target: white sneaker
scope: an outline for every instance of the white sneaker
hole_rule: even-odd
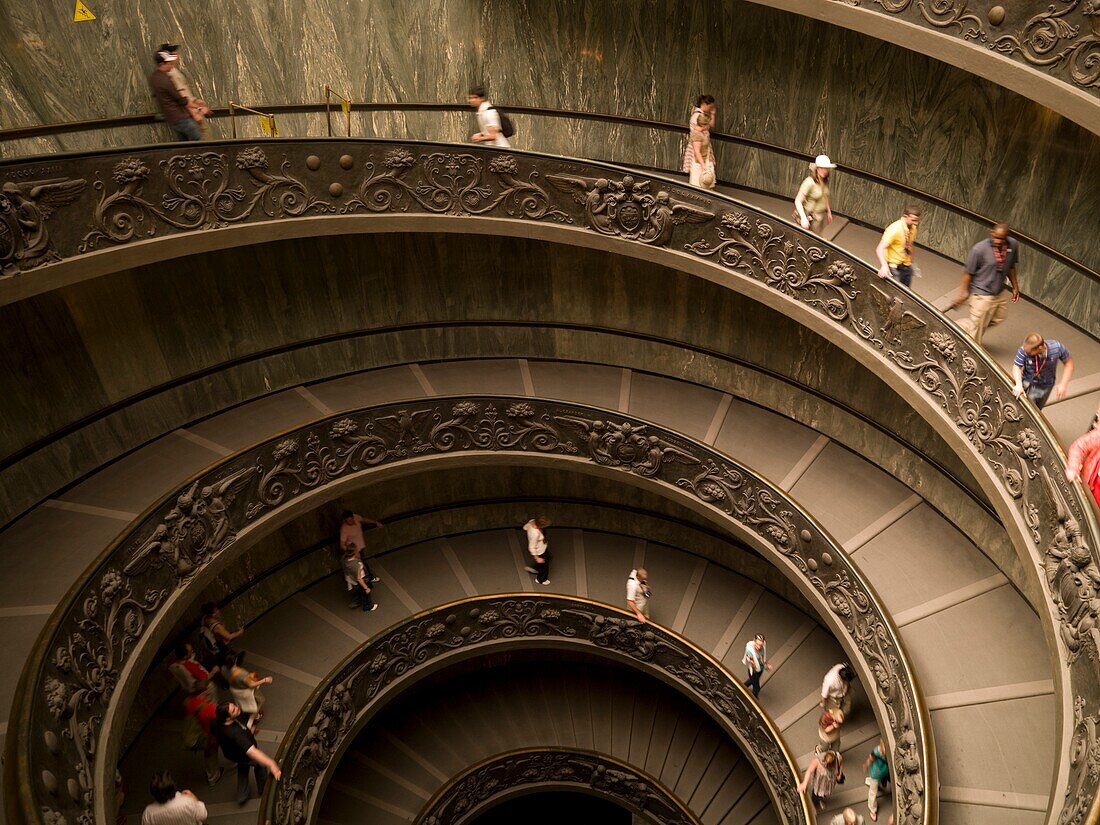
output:
[[[372,612],[378,609],[379,605],[376,603],[372,605],[372,606],[368,612]]]
[[[527,572],[533,575],[537,575],[537,571],[533,567],[527,566],[525,566],[524,569]]]
[[[551,583],[551,581],[547,579],[547,580],[540,583],[541,584],[544,586],[549,586]]]

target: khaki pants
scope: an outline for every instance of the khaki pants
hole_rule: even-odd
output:
[[[1007,297],[1007,291],[1003,291],[997,296],[976,294],[972,295],[968,299],[969,318],[959,322],[960,326],[970,335],[977,344],[981,345],[984,333],[990,327],[1000,323],[1005,319],[1008,301]]]

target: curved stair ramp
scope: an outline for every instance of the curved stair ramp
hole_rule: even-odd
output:
[[[536,597],[543,593],[588,596],[606,604],[624,604],[625,572],[641,563],[660,587],[653,605],[653,620],[703,642],[704,649],[735,675],[741,672],[740,660],[745,640],[760,631],[767,635],[773,668],[764,678],[760,704],[773,719],[785,718],[782,738],[803,769],[817,741],[814,712],[804,725],[802,699],[819,684],[822,673],[846,655],[829,632],[811,617],[749,579],[691,553],[633,537],[565,527],[553,528],[554,575],[549,588],[537,588],[523,568],[518,529],[514,527],[418,543],[372,559],[372,567],[384,579],[375,590],[380,609],[373,613],[347,610],[343,580],[339,574],[323,579],[268,612],[248,627],[246,638],[249,661],[262,673],[274,675],[276,682],[264,690],[269,702],[260,738],[262,747],[278,746],[308,694],[341,659],[403,617],[462,598],[500,593],[522,587]],[[166,765],[179,780],[202,788],[201,767],[194,756],[164,745],[178,735],[178,715],[167,705],[136,741],[121,764],[128,788],[143,789],[158,766]],[[881,734],[858,683],[856,709],[842,739],[844,755],[851,766],[860,763]],[[220,813],[235,815],[231,782],[204,793]],[[407,754],[406,741],[382,733],[381,748]],[[140,789],[128,799],[124,811],[137,815],[144,803]],[[571,743],[571,747],[602,749],[582,738]]]
[[[460,675],[416,693],[417,703],[404,697],[368,723],[343,755],[324,794],[317,821],[353,825],[357,823],[461,822],[485,809],[485,803],[524,789],[522,772],[535,773],[530,784],[554,787],[554,766],[573,781],[556,786],[630,790],[632,773],[672,802],[636,806],[646,821],[673,822],[689,819],[698,825],[780,823],[761,779],[731,738],[702,710],[665,685],[630,670],[565,658],[559,663],[512,661],[483,666],[479,673]],[[479,799],[485,781],[495,783],[488,800]],[[627,773],[613,783],[606,780],[607,771]],[[517,768],[501,770],[509,761],[519,761]],[[600,763],[592,754],[611,758]],[[649,802],[648,792],[638,797]]]
[[[1047,613],[1065,608],[1066,617],[1058,626],[1061,660],[1067,670],[1055,678],[1059,686],[1068,674],[1085,672],[1087,665],[1079,653],[1088,643],[1087,627],[1081,623],[1090,617],[1087,605],[1083,613],[1070,594],[1064,603],[1059,584],[1088,563],[1076,561],[1089,555],[1094,531],[1093,517],[1076,488],[1068,490],[1057,481],[1058,457],[1048,432],[1039,420],[1030,418],[1026,408],[1016,408],[1003,398],[1003,389],[980,372],[987,368],[980,355],[954,346],[955,341],[932,337],[938,356],[926,349],[930,363],[914,370],[919,379],[920,389],[940,394],[950,413],[962,416],[954,424],[964,429],[972,414],[982,425],[972,431],[979,443],[979,461],[989,462],[998,478],[991,482],[990,490],[1002,483],[1012,490],[1014,502],[1001,514],[1010,514],[1011,534],[1026,535],[1053,560],[1050,580],[1041,583],[1054,589]],[[1086,762],[1078,760],[1072,764],[1073,778],[1062,772],[1071,788],[1070,818],[1087,808],[1092,796],[1088,784],[1073,784],[1088,773]],[[1084,721],[1091,718],[1087,689],[1081,687],[1079,712]],[[992,389],[988,404],[973,406],[986,389]],[[1063,733],[1067,735],[1072,719],[1064,713]],[[828,288],[846,295],[845,287],[835,284]],[[849,308],[858,296],[839,300]],[[795,296],[813,302],[812,293]],[[854,319],[850,309],[844,309],[845,319]],[[886,322],[877,330],[885,335]],[[1063,711],[1067,691],[1062,691]],[[1003,464],[1005,456],[1014,466]],[[876,338],[872,324],[871,337]]]
[[[652,689],[663,681],[682,701],[667,701],[670,711],[687,701],[720,731],[719,740],[735,738],[746,760],[735,759],[736,749],[726,746],[717,751],[718,763],[704,790],[684,802],[703,822],[743,822],[756,817],[771,800],[782,823],[812,822],[808,802],[796,792],[796,768],[768,719],[758,710],[749,693],[702,652],[655,624],[642,626],[622,610],[571,597],[535,593],[466,599],[410,618],[356,650],[325,679],[298,716],[279,749],[285,766],[282,781],[270,785],[261,803],[261,818],[293,823],[315,822],[328,786],[354,736],[378,713],[387,714],[396,693],[453,661],[472,663],[465,685],[416,702],[399,701],[405,709],[415,708],[412,724],[420,744],[439,734],[444,745],[424,754],[436,770],[452,777],[485,759],[522,747],[575,746],[578,741],[612,740],[607,754],[644,772],[657,720],[667,726],[678,714],[655,714],[662,691]],[[603,690],[597,675],[592,693],[583,685],[566,686],[568,669],[532,661],[497,679],[484,657],[535,650],[582,654],[617,663],[605,682],[637,681],[638,691]],[[368,784],[362,791],[405,796],[411,792],[381,777],[379,786]],[[407,822],[416,812],[394,805]],[[539,688],[540,681],[556,683],[561,690]],[[524,709],[540,721],[523,724]],[[383,721],[377,729],[393,734],[393,727]],[[595,692],[595,712],[585,698]],[[455,712],[449,711],[446,695],[451,693]],[[752,793],[741,808],[737,804],[745,793]],[[406,757],[418,747],[401,748]],[[339,785],[344,794],[353,785]],[[740,776],[732,776],[741,761]],[[544,680],[528,678],[543,673]]]

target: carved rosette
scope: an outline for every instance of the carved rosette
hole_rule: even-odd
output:
[[[712,706],[738,738],[776,804],[782,823],[810,825],[797,790],[796,766],[758,708],[736,679],[681,639],[651,624],[641,625],[619,609],[565,596],[527,597],[478,597],[414,618],[376,638],[351,655],[315,693],[280,747],[284,776],[264,800],[263,816],[283,825],[304,825],[315,820],[322,790],[343,749],[356,732],[356,720],[371,715],[384,690],[394,688],[438,660],[469,647],[495,642],[551,641],[561,647],[582,646],[602,648],[634,662],[639,669],[663,672],[700,700]],[[658,822],[697,825],[697,820],[657,783],[624,766],[590,754],[531,752],[507,755],[464,776],[436,796],[416,820],[434,825],[461,822],[491,797],[517,785],[549,782],[585,785]]]
[[[47,780],[34,773],[36,794],[47,794],[65,817],[91,825],[92,782],[90,758],[103,734],[100,725],[120,670],[164,601],[228,548],[251,523],[305,494],[367,469],[423,456],[478,451],[565,456],[679,488],[759,537],[790,575],[800,578],[818,594],[819,609],[845,631],[854,662],[886,714],[886,739],[895,749],[895,764],[913,766],[897,776],[898,822],[921,822],[929,767],[923,759],[923,722],[909,667],[885,615],[843,552],[779,490],[714,451],[649,424],[612,413],[532,399],[478,397],[392,405],[337,416],[312,424],[232,458],[181,489],[132,530],[84,587],[50,640],[50,656],[37,679],[32,712],[35,726],[31,763],[72,774]],[[406,653],[500,634],[500,638],[542,632],[549,616],[484,611],[455,638],[448,624],[437,621],[412,625],[375,650],[368,669],[340,680],[329,702],[318,708],[295,757],[304,765],[329,758],[348,723],[349,694],[370,697],[413,664]],[[590,642],[646,664],[659,664],[737,724],[752,725],[752,712],[723,673],[702,661],[681,657],[667,637],[614,616],[594,617],[584,631]],[[313,787],[304,781],[281,802],[287,812],[306,804]],[[782,753],[761,750],[760,757],[774,776],[783,771]],[[50,786],[81,789],[62,807]],[[575,634],[582,623],[553,626]],[[1071,569],[1064,566],[1051,575],[1065,578]]]
[[[494,800],[521,790],[526,786],[552,787],[564,789],[584,789],[612,800],[649,821],[662,825],[699,825],[699,820],[661,783],[643,772],[600,754],[581,750],[519,751],[502,754],[453,779],[437,792],[414,821],[417,825],[461,825]]]

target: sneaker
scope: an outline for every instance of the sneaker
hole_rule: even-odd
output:
[[[377,610],[379,605],[376,603],[371,606],[368,612],[372,612],[376,610]]]
[[[549,586],[552,582],[548,579],[540,583],[544,586]]]
[[[219,768],[216,776],[212,779],[208,779],[208,783],[209,787],[215,787],[222,778],[224,774],[224,768]]]
[[[537,573],[536,569],[530,566],[525,566],[524,569],[527,572],[533,575],[537,575]]]
[[[375,576],[373,576],[370,580],[370,584],[374,584],[380,582],[382,578]]]

